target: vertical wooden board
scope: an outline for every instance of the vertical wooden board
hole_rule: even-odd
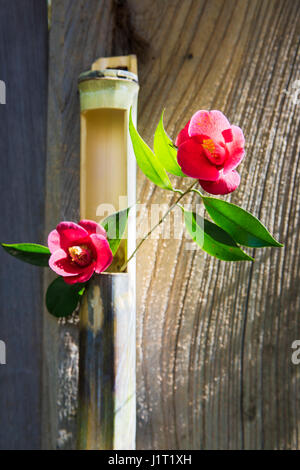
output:
[[[99,2],[70,1],[56,0],[52,2],[52,13],[49,47],[48,131],[47,140],[46,203],[46,213],[45,232],[49,233],[61,220],[79,220],[79,144],[80,132],[79,119],[80,115],[77,82],[79,74],[90,67],[91,62],[99,55],[105,55],[107,44],[106,39],[109,35],[109,2],[103,3],[99,9],[95,8]],[[78,371],[78,317],[59,322],[45,313],[43,353],[43,448],[74,448],[76,444],[76,426]],[[101,29],[95,21],[91,26],[91,19],[96,16],[103,21]],[[53,277],[50,273],[45,276],[45,289]],[[71,375],[66,373],[67,364],[72,362],[73,366]],[[64,346],[64,337],[72,347]],[[68,398],[71,393],[72,403]],[[98,42],[93,41],[97,35]]]
[[[295,88],[299,63],[297,44],[297,28],[299,24],[299,1],[190,1],[138,2],[133,0],[129,2],[133,27],[149,44],[147,60],[139,68],[141,86],[139,116],[139,128],[150,144],[162,107],[166,107],[165,119],[167,131],[174,137],[196,109],[221,109],[233,123],[241,126],[246,136],[247,155],[239,170],[242,178],[241,186],[233,195],[225,198],[241,205],[261,218],[273,233],[287,245],[283,250],[269,249],[256,251],[256,264],[233,264],[215,261],[199,251],[186,251],[184,240],[152,240],[145,243],[137,259],[138,362],[137,366],[138,392],[138,448],[213,448],[217,449],[258,448],[299,448],[299,414],[297,410],[300,369],[291,363],[291,344],[299,335],[299,256],[297,248],[299,237],[299,182],[297,130],[299,107]],[[172,195],[155,188],[139,173],[139,199],[147,204],[172,201]],[[181,188],[186,184],[178,181]]]
[[[75,1],[54,0],[50,43],[50,72],[48,136],[47,202],[46,231],[51,230],[60,219],[77,219],[79,204],[79,104],[76,95],[76,76],[98,56],[134,53],[138,54],[140,83],[139,128],[150,144],[162,107],[166,106],[165,121],[167,131],[174,137],[196,109],[221,109],[233,123],[241,126],[246,134],[247,156],[240,168],[242,182],[238,191],[225,199],[238,203],[260,217],[277,237],[288,244],[283,250],[267,249],[256,252],[256,265],[218,262],[199,251],[186,250],[186,238],[174,240],[151,240],[145,243],[137,259],[138,326],[137,347],[138,448],[198,449],[277,448],[299,448],[298,409],[299,369],[291,364],[291,343],[299,334],[299,267],[297,245],[299,237],[298,153],[296,134],[298,104],[294,102],[293,86],[298,65],[296,28],[299,20],[299,1],[267,0],[180,0]],[[75,350],[77,343],[77,325],[71,322],[59,327],[49,317],[44,329],[46,357],[44,391],[49,397],[44,403],[44,423],[52,423],[44,440],[44,447],[73,447],[75,440],[75,419],[67,414],[64,422],[56,421],[62,404],[56,400],[59,392],[57,373],[62,360],[59,350],[60,336],[69,333]],[[170,203],[173,195],[153,187],[139,171],[138,199],[147,204]],[[186,187],[188,183],[177,179],[177,187]],[[58,434],[67,438],[57,441]]]
[[[0,78],[6,85],[6,104],[0,104],[0,152],[1,164],[0,181],[2,201],[0,240],[8,242],[32,241],[44,243],[43,227],[44,219],[44,184],[46,153],[47,62],[47,15],[46,2],[38,2],[31,0],[24,2],[14,2],[3,0],[0,3],[0,61],[1,65]],[[0,255],[1,265],[0,295],[2,300],[0,318],[0,339],[6,342],[7,356],[7,365],[0,365],[0,449],[39,449],[41,441],[41,360],[42,336],[42,268],[27,265],[10,257],[1,249]]]
[[[71,220],[75,221],[79,219],[79,169],[80,112],[77,85],[77,80],[80,73],[89,69],[97,57],[127,54],[130,48],[122,35],[118,36],[120,27],[117,17],[117,3],[112,0],[103,1],[93,0],[53,0],[52,5],[52,22],[50,34],[50,45],[48,119],[46,222],[46,233],[53,229],[60,220]],[[43,420],[43,448],[74,448],[76,444],[76,424],[78,369],[78,319],[76,315],[70,320],[59,322],[46,314],[44,328]],[[74,367],[72,375],[64,373],[66,365],[72,363]],[[45,289],[52,277],[51,273],[45,278]],[[68,405],[68,396],[71,391],[72,406]],[[70,346],[65,347],[64,337]],[[74,362],[70,359],[73,354]]]

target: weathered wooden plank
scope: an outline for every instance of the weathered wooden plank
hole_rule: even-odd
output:
[[[44,242],[43,224],[44,220],[44,179],[46,155],[45,148],[46,138],[47,74],[47,15],[46,2],[38,2],[31,0],[24,2],[14,2],[7,0],[0,0],[0,79],[6,83],[6,104],[0,104],[0,153],[1,163],[0,182],[2,201],[0,240],[10,242],[29,241]],[[0,285],[1,306],[0,323],[0,339],[6,342],[7,356],[7,365],[0,365],[0,449],[39,449],[41,440],[41,386],[42,298],[42,270],[10,258],[2,249],[0,255],[1,264]]]
[[[299,64],[297,29],[299,25],[299,1],[289,0],[177,0],[79,1],[55,0],[53,6],[53,20],[50,43],[50,90],[49,95],[47,197],[47,231],[63,218],[77,220],[79,204],[79,105],[76,95],[76,76],[99,56],[138,53],[140,86],[139,129],[150,143],[162,106],[167,108],[165,118],[167,130],[174,137],[196,109],[221,109],[232,122],[244,128],[247,144],[247,156],[240,169],[242,181],[239,191],[226,198],[240,204],[260,217],[277,237],[289,244],[282,250],[264,250],[257,252],[255,265],[217,262],[200,251],[186,250],[186,240],[151,240],[145,243],[137,258],[138,327],[137,348],[138,448],[220,448],[300,448],[298,398],[300,369],[290,363],[291,342],[299,336],[299,256],[298,252],[299,220],[297,106],[291,93]],[[69,323],[58,328],[51,319],[45,326],[46,377],[52,378],[44,387],[50,394],[44,410],[52,410],[52,417],[44,413],[44,422],[53,422],[43,446],[57,446],[57,434],[70,437],[59,441],[60,447],[71,447],[75,440],[74,418],[67,413],[65,421],[55,425],[61,405],[57,406],[57,371],[62,360],[57,352],[61,334],[68,334],[74,351],[77,346],[77,325]],[[147,204],[172,202],[172,195],[154,187],[139,172],[138,199]],[[179,188],[189,183],[178,181]]]
[[[80,73],[89,69],[95,59],[102,56],[112,55],[113,1],[100,2],[96,0],[85,1],[55,0],[52,4],[52,21],[50,35],[50,44],[48,120],[46,223],[46,233],[61,220],[79,220],[79,181],[80,153],[79,149],[80,129],[80,112],[77,85],[77,80]],[[43,448],[74,448],[76,444],[76,421],[78,374],[78,318],[58,323],[47,314],[44,326],[43,427]],[[45,288],[51,278],[51,274],[45,278]],[[72,364],[72,370],[67,366]]]
[[[227,199],[239,203],[259,216],[276,235],[288,244],[284,250],[264,250],[256,253],[256,265],[217,262],[200,252],[186,251],[184,241],[148,241],[137,258],[138,296],[138,448],[299,448],[299,412],[297,407],[300,369],[290,363],[290,349],[292,341],[299,336],[299,256],[297,245],[299,238],[299,180],[297,130],[298,105],[283,90],[291,90],[296,79],[299,62],[297,35],[299,31],[299,1],[220,1],[201,1],[129,2],[132,12],[133,24],[150,44],[151,57],[140,69],[141,89],[139,119],[141,133],[150,140],[162,106],[166,106],[166,123],[168,132],[174,136],[196,109],[220,109],[245,130],[247,144],[247,157],[241,167],[242,182],[238,191]],[[147,204],[170,201],[171,196],[155,189],[140,174],[138,198]],[[152,14],[159,9],[160,16]]]

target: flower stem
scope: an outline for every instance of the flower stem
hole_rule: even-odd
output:
[[[162,217],[149,231],[141,240],[137,245],[136,248],[130,256],[125,262],[122,266],[120,270],[122,272],[125,270],[129,262],[135,255],[138,250],[144,242],[152,233],[165,219],[168,215],[184,196],[190,192],[191,192],[192,188],[196,185],[198,181],[197,180],[193,182],[193,184],[184,192],[183,192],[179,190],[173,191],[175,192],[179,192],[180,194],[179,198],[173,203],[167,211]]]

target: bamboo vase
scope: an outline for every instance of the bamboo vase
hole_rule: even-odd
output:
[[[122,241],[109,271],[93,278],[83,300],[80,313],[79,373],[78,448],[88,450],[135,449],[136,406],[135,377],[136,338],[135,331],[135,260],[131,261],[125,273],[118,272],[128,254],[135,250],[135,216],[133,211],[128,220],[127,239]],[[136,165],[128,131],[129,112],[131,107],[133,118],[136,122],[138,89],[135,56],[98,59],[93,65],[91,70],[80,75],[79,80],[81,119],[80,218],[98,221],[105,215],[105,211],[111,212],[136,205]]]

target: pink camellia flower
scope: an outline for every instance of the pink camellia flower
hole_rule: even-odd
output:
[[[240,182],[240,177],[235,169],[244,157],[244,136],[242,131],[239,127],[230,124],[222,112],[216,110],[210,111],[200,110],[193,115],[191,119],[181,131],[177,137],[176,142],[178,149],[177,160],[183,172],[188,176],[198,179],[203,189],[212,194],[226,194],[235,190],[238,186]]]
[[[51,231],[48,237],[48,244],[51,254],[49,261],[49,265],[51,269],[64,278],[64,281],[69,284],[80,283],[86,282],[90,279],[94,272],[99,273],[105,271],[112,261],[113,255],[106,237],[106,233],[104,229],[94,221],[86,220],[81,220],[78,224],[66,221],[59,223],[55,230]]]

